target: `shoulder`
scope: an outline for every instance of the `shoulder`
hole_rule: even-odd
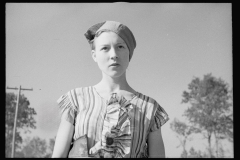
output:
[[[153,98],[149,96],[145,95],[141,93],[140,92],[138,98],[137,102],[137,106],[143,109],[144,108],[148,110],[149,112],[153,112],[155,115],[155,112],[159,112],[163,113],[167,115],[167,114],[164,108]]]
[[[65,99],[69,99],[71,101],[75,101],[75,100],[84,98],[84,96],[88,93],[91,88],[92,87],[76,87],[78,88],[74,88],[67,91],[65,93],[61,95],[57,101],[59,103]]]
[[[88,93],[90,89],[91,91],[91,87],[76,87],[78,88],[74,88],[67,91],[66,94],[68,94],[72,96],[80,96],[80,97],[84,96],[85,93],[86,95],[87,91]]]
[[[87,96],[88,98],[90,91],[91,93],[92,87],[76,87],[78,88],[71,89],[66,92],[60,96],[57,100],[58,106],[63,109],[63,110],[67,108],[71,108],[75,110],[76,110],[81,106],[82,106],[86,103],[86,99],[88,100]]]
[[[139,100],[147,104],[148,105],[153,106],[157,104],[158,104],[156,100],[153,98],[149,96],[139,92],[139,97],[138,95]]]
[[[160,128],[160,126],[161,126],[166,123],[169,119],[168,115],[164,108],[153,98],[149,96],[142,94],[139,95],[140,102],[142,99],[142,103],[138,103],[141,104],[141,108],[145,110],[146,112],[146,116],[150,118],[148,119],[151,119],[151,132],[156,130]]]
[[[142,111],[143,110],[147,113],[155,114],[155,113],[159,107],[160,106],[157,101],[153,98],[147,95],[140,93],[139,92],[138,98],[136,104],[136,105],[140,110],[140,107]]]

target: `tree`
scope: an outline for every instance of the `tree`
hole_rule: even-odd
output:
[[[18,115],[16,128],[15,141],[15,145],[16,150],[20,149],[20,145],[22,142],[22,138],[20,134],[20,129],[26,132],[30,132],[30,128],[34,129],[37,127],[35,126],[36,122],[33,116],[36,115],[35,109],[30,107],[30,103],[26,97],[22,94],[21,96],[20,94],[19,100]],[[17,97],[14,93],[6,93],[6,97],[5,124],[5,154],[6,158],[11,156],[12,142],[13,130],[15,114],[16,105]]]
[[[189,92],[185,91],[183,92],[183,96],[182,103],[190,103],[190,107],[184,112],[184,116],[186,116],[190,123],[195,129],[194,132],[197,133],[202,133],[208,141],[209,149],[209,153],[210,157],[214,157],[212,149],[212,137],[215,136],[216,150],[216,155],[218,158],[218,150],[219,152],[218,144],[221,139],[228,139],[232,140],[233,136],[233,116],[232,107],[231,92],[227,83],[220,78],[217,79],[210,74],[206,74],[202,80],[198,78],[194,78],[188,86]]]
[[[54,149],[55,139],[53,138],[49,139],[49,143],[46,143],[46,140],[36,136],[34,137],[29,137],[25,138],[23,144],[22,149],[16,152],[16,157],[21,158],[50,158],[52,157],[53,147]]]
[[[196,151],[192,146],[189,151],[188,158],[207,158],[208,157],[206,153],[202,153],[201,151]]]
[[[187,140],[191,140],[189,136],[191,135],[194,129],[183,122],[182,122],[175,118],[173,122],[170,125],[171,129],[177,133],[177,137],[180,141],[180,145],[183,147],[183,151],[181,155],[182,158],[187,158],[188,156],[186,148],[186,144]]]
[[[17,154],[22,155],[18,157],[27,158],[51,158],[54,146],[55,140],[54,138],[50,139],[48,144],[47,144],[45,139],[42,139],[38,137],[32,137],[34,138],[27,137],[24,141],[24,147],[23,145],[22,150]]]
[[[51,158],[52,156],[53,151],[55,142],[55,140],[56,136],[55,138],[51,138],[49,141],[49,143],[47,153],[45,156],[45,158]]]
[[[27,137],[25,140],[25,145],[23,147],[21,152],[23,153],[25,159],[26,158],[41,158],[45,157],[47,149],[47,147],[46,140],[44,140],[38,137],[35,137],[31,138]]]

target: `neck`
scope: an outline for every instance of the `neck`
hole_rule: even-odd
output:
[[[131,90],[131,88],[127,82],[126,77],[126,71],[124,74],[119,77],[111,77],[103,73],[102,74],[102,80],[95,86],[101,89],[99,90],[103,90],[110,93],[117,92],[120,90]]]

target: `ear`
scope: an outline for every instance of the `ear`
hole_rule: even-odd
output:
[[[96,59],[96,54],[95,50],[91,50],[92,57],[95,62],[97,62]]]

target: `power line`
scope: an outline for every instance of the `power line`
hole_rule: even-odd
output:
[[[33,89],[27,89],[21,88],[21,84],[18,89],[16,86],[15,88],[7,87],[7,89],[11,89],[18,90],[17,102],[16,106],[15,115],[14,124],[13,133],[12,148],[11,157],[14,158],[15,152],[15,139],[16,125],[17,121],[18,107],[20,94],[21,90],[24,90],[33,91]]]

